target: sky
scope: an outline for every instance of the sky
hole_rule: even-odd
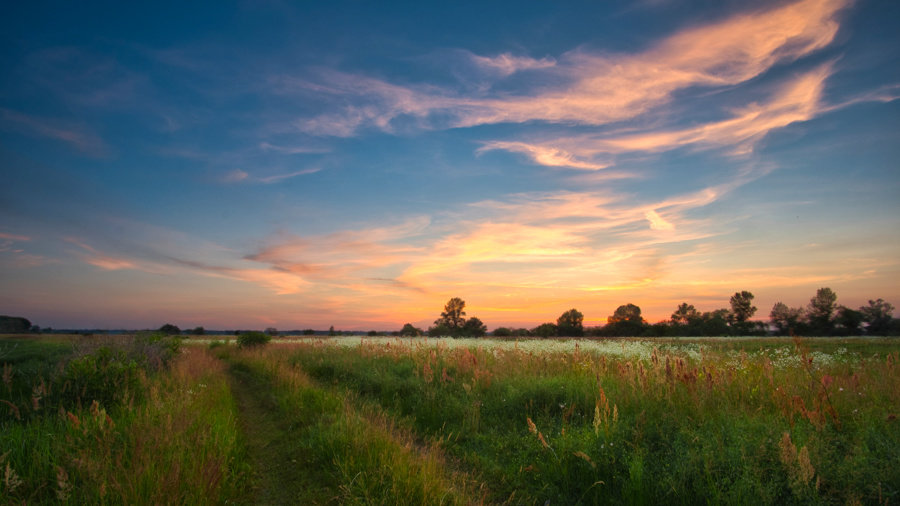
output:
[[[0,10],[0,310],[54,328],[156,328],[164,323],[220,329],[243,328],[397,330],[406,322],[427,328],[452,296],[465,299],[467,314],[497,326],[534,327],[576,307],[589,325],[600,325],[621,304],[636,303],[650,322],[666,319],[682,301],[705,311],[726,307],[734,291],[749,290],[763,320],[777,301],[804,307],[820,286],[833,288],[840,303],[854,308],[878,297],[900,306],[900,3],[893,0],[515,2],[269,2],[5,2]]]

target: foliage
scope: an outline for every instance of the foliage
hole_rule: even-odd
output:
[[[279,333],[277,329],[273,327],[269,327],[265,329],[264,333],[270,336],[277,336]]]
[[[303,335],[315,335],[315,330],[311,329],[304,329],[302,332]]]
[[[582,336],[584,332],[583,325],[583,314],[576,309],[573,308],[563,313],[557,320],[558,335],[568,337],[578,337]]]
[[[830,335],[834,327],[834,323],[832,318],[836,308],[837,295],[828,287],[818,289],[816,295],[810,299],[807,312],[808,321],[812,331],[817,335]]]
[[[410,323],[406,323],[402,328],[399,334],[400,336],[409,337],[415,337],[419,336],[424,335],[424,332],[420,329],[414,326]]]
[[[204,327],[200,326],[198,326],[193,329],[189,332],[193,335],[200,336],[205,335],[205,331]]]
[[[866,330],[869,335],[874,335],[887,334],[891,327],[892,321],[892,314],[895,309],[893,305],[880,298],[876,300],[869,300],[867,306],[860,307],[859,310],[863,315],[863,321],[867,324]]]
[[[731,311],[730,315],[738,326],[749,320],[755,313],[757,309],[752,303],[754,295],[748,291],[743,291],[737,292],[730,298]]]
[[[440,316],[428,330],[428,335],[436,337],[442,336],[463,337],[467,336],[472,337],[479,337],[486,334],[487,328],[480,319],[475,316],[466,320],[465,303],[461,298],[455,297],[449,300],[445,305],[444,310]]]
[[[777,302],[773,307],[770,316],[771,321],[776,328],[779,335],[802,334],[801,319],[803,316],[803,308],[791,308],[782,302]]]
[[[191,359],[175,359],[162,375],[137,375],[137,387],[144,393],[145,403],[130,397],[129,402],[110,407],[96,400],[77,405],[50,406],[47,396],[33,402],[44,405],[43,415],[4,422],[0,431],[0,464],[5,478],[0,485],[0,504],[176,504],[227,503],[242,493],[243,479],[240,445],[233,400],[219,362],[204,353],[192,353]],[[44,348],[44,360],[55,361],[69,373],[75,370],[74,381],[90,378],[99,385],[104,382],[91,370],[96,367],[112,374],[141,344],[123,339],[119,342],[100,344],[63,366],[69,358],[55,355],[57,343],[41,342],[32,348]],[[100,387],[101,398],[110,392],[106,387]],[[40,383],[37,377],[29,375],[25,379]],[[21,363],[16,363],[16,373],[22,373]],[[132,364],[153,362],[134,359]],[[85,350],[73,350],[77,355]]]
[[[486,325],[477,317],[472,317],[467,319],[463,326],[462,333],[463,336],[474,337],[481,337],[485,335],[487,331]]]
[[[491,333],[495,337],[512,337],[513,333],[512,329],[505,327],[498,327]]]
[[[263,332],[255,331],[246,331],[240,333],[237,338],[238,346],[242,348],[249,348],[262,346],[268,344],[271,340],[271,336]]]
[[[443,311],[438,319],[434,323],[435,326],[442,326],[452,330],[457,329],[461,329],[465,323],[466,312],[464,311],[465,303],[461,298],[455,297],[449,300],[446,304]]]
[[[22,317],[4,316],[0,316],[0,333],[8,333],[12,334],[21,333],[27,333],[31,331],[32,325],[28,319]]]
[[[900,493],[895,467],[900,464],[900,435],[895,428],[900,376],[896,341],[810,341],[820,351],[810,352],[804,342],[768,339],[760,341],[708,341],[643,343],[626,340],[607,344],[610,352],[623,348],[623,354],[594,354],[570,341],[567,354],[549,350],[564,341],[533,341],[533,346],[501,341],[477,347],[404,342],[335,347],[300,344],[284,360],[326,385],[333,385],[360,396],[357,406],[372,402],[396,420],[408,421],[419,439],[440,441],[458,468],[485,481],[487,497],[469,502],[531,504],[719,503],[806,504],[874,503]]]
[[[701,316],[694,306],[685,302],[680,304],[674,312],[672,313],[671,318],[672,323],[678,325],[687,325],[695,321]]]
[[[559,331],[557,325],[553,323],[544,323],[539,325],[530,331],[531,334],[537,337],[547,338],[557,336]]]
[[[172,324],[166,323],[159,328],[158,331],[168,335],[177,335],[181,333],[180,328]]]

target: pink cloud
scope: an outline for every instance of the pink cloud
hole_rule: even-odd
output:
[[[5,125],[7,129],[20,131],[65,142],[86,155],[97,157],[105,156],[109,150],[104,141],[87,127],[55,119],[40,118],[20,113],[7,109],[0,109],[0,125]]]
[[[735,16],[703,26],[686,28],[643,51],[631,54],[599,54],[580,49],[565,54],[553,65],[550,61],[524,59],[503,55],[493,58],[473,57],[474,61],[509,72],[527,68],[550,75],[566,84],[539,88],[520,95],[459,96],[450,90],[427,86],[400,86],[377,79],[333,72],[322,73],[322,84],[283,78],[279,84],[283,91],[313,93],[341,97],[352,102],[339,112],[299,120],[295,125],[302,131],[322,135],[351,136],[361,127],[373,127],[392,132],[392,121],[399,116],[418,118],[425,127],[442,126],[425,121],[435,112],[447,117],[446,126],[463,127],[497,123],[519,123],[538,120],[547,122],[598,125],[635,118],[672,100],[674,93],[694,87],[722,88],[742,83],[760,75],[779,63],[792,61],[820,50],[832,43],[839,27],[836,16],[849,2],[845,0],[803,0],[783,6]]]

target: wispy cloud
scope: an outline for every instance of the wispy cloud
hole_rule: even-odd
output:
[[[104,141],[88,127],[57,119],[43,118],[21,113],[7,109],[0,108],[0,123],[5,129],[48,138],[64,142],[86,155],[94,157],[106,156],[109,152],[108,147]]]
[[[557,148],[520,142],[494,141],[489,141],[476,151],[480,153],[492,150],[502,150],[525,154],[539,165],[555,167],[563,167],[590,170],[598,170],[603,169],[609,166],[608,164],[592,162],[577,159],[573,154]]]
[[[317,167],[302,170],[265,176],[252,176],[246,171],[239,169],[235,169],[224,174],[220,180],[224,183],[252,183],[271,184],[276,183],[299,176],[313,174],[322,170]]]
[[[18,234],[0,232],[0,240],[11,241],[15,241],[24,242],[31,241],[32,237]]]
[[[735,16],[708,25],[684,29],[641,52],[630,54],[598,54],[582,48],[563,55],[555,62],[517,58],[507,55],[493,58],[481,57],[480,63],[513,72],[527,68],[536,72],[545,72],[566,84],[553,86],[535,85],[530,91],[515,95],[506,93],[483,96],[460,96],[450,90],[428,86],[400,86],[378,79],[334,72],[322,72],[319,81],[284,78],[279,81],[281,91],[311,93],[352,102],[340,111],[298,120],[296,125],[301,131],[319,135],[351,136],[361,127],[374,127],[391,132],[394,120],[402,116],[416,118],[426,127],[467,127],[485,124],[542,121],[567,124],[598,125],[635,118],[672,100],[676,93],[695,87],[713,89],[737,85],[760,75],[779,63],[792,61],[820,50],[832,43],[839,27],[836,16],[849,3],[844,0],[802,0],[783,6]]]
[[[536,59],[524,56],[515,56],[509,53],[504,53],[493,57],[489,57],[470,54],[471,61],[480,67],[505,77],[521,71],[552,68],[556,65],[556,61],[550,58]]]
[[[89,264],[105,270],[137,269],[137,263],[125,258],[102,253],[79,238],[69,237],[64,240],[79,247],[85,251],[80,255],[83,261]]]
[[[305,146],[301,145],[277,145],[267,142],[261,142],[258,147],[265,152],[274,152],[286,154],[321,154],[328,153],[332,150],[326,148]]]

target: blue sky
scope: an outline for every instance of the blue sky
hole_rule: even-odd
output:
[[[725,306],[734,291],[751,290],[763,319],[776,301],[803,306],[820,286],[830,286],[852,308],[878,297],[900,304],[900,169],[900,5],[890,1],[708,2],[657,1],[515,5],[335,2],[325,6],[271,2],[130,5],[119,3],[21,3],[2,7],[0,98],[0,313],[26,316],[40,325],[62,327],[157,327],[168,320],[181,326],[394,329],[406,322],[427,326],[450,297],[459,296],[489,326],[534,326],[576,306],[591,324],[602,322],[621,303],[639,304],[650,322],[666,318],[682,300],[707,310]]]

